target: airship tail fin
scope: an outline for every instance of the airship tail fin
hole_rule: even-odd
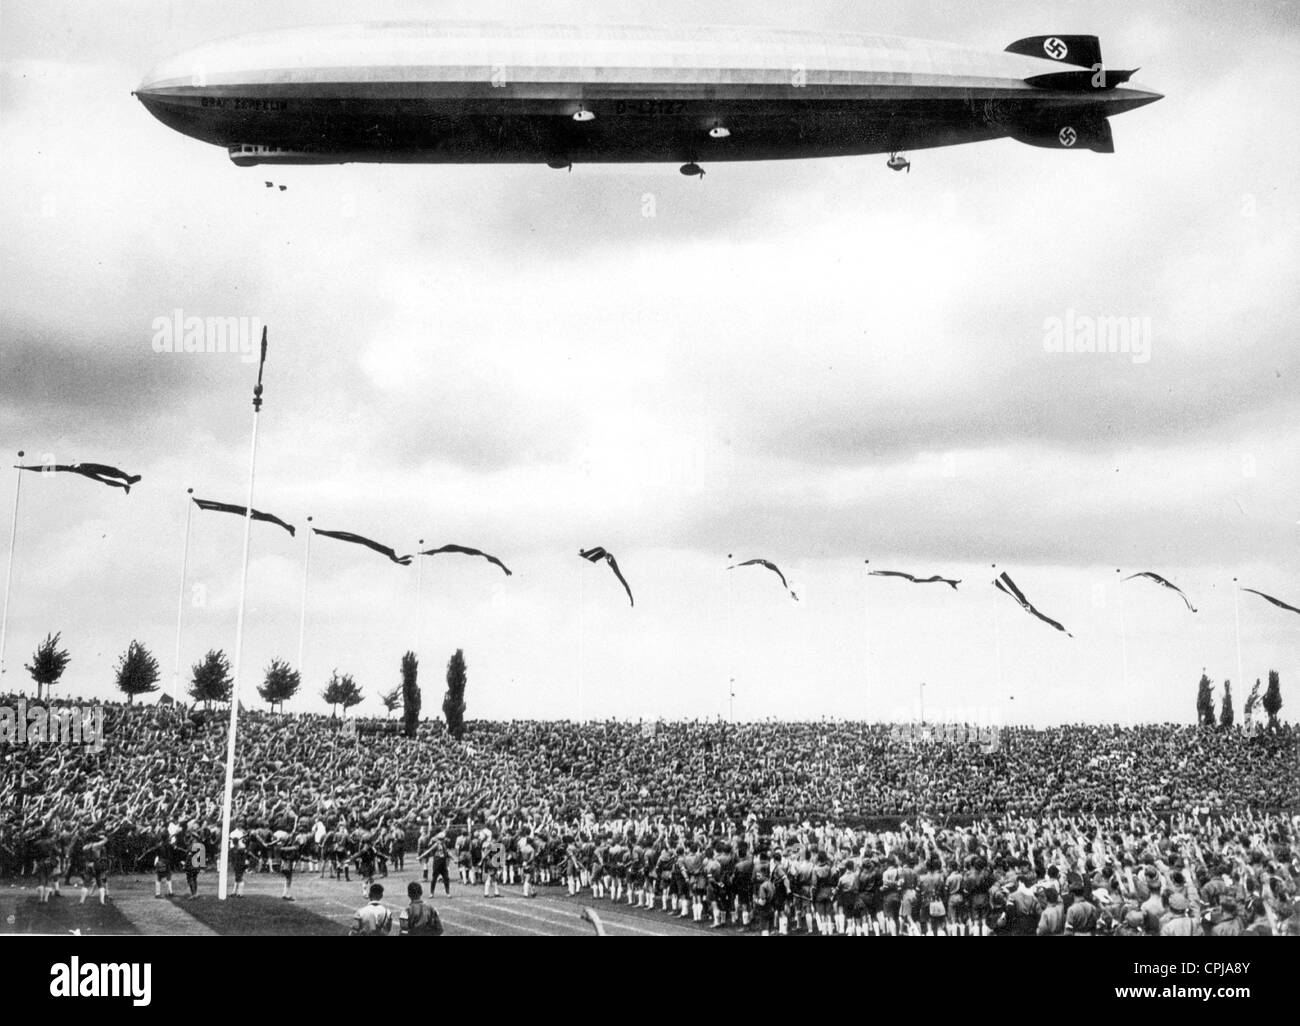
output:
[[[1102,64],[1101,48],[1098,37],[1089,35],[1047,35],[1029,37],[1015,41],[1005,48],[1006,52],[1042,58],[1063,64],[1086,68],[1093,68]]]
[[[1063,112],[1053,118],[1010,126],[1007,133],[1013,138],[1028,145],[1057,149],[1084,149],[1099,153],[1114,153],[1114,145],[1110,122],[1105,118],[1096,116],[1084,117]]]
[[[1027,77],[1024,82],[1036,88],[1078,92],[1100,91],[1113,89],[1128,82],[1138,70],[1108,70],[1098,67],[1094,70],[1083,70],[1055,72]]]

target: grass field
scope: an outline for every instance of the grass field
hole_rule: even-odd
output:
[[[297,874],[293,883],[294,902],[281,900],[281,877],[252,873],[247,879],[245,897],[218,901],[216,873],[207,871],[200,880],[198,898],[189,899],[183,876],[174,881],[175,898],[154,899],[152,876],[111,877],[107,904],[101,908],[93,891],[85,905],[79,905],[80,888],[65,889],[64,895],[40,905],[30,880],[0,885],[0,933],[109,935],[132,934],[179,936],[240,935],[345,936],[356,910],[367,902],[359,882],[322,880],[315,874]],[[450,897],[439,891],[433,901],[448,936],[591,936],[594,928],[580,917],[585,905],[597,909],[609,936],[666,935],[714,936],[735,930],[712,931],[668,916],[584,897],[570,899],[561,887],[543,887],[536,898],[523,898],[519,887],[501,887],[501,898],[484,898],[481,887],[463,886],[453,880]],[[406,903],[406,884],[419,878],[419,868],[378,880],[385,888],[384,903],[396,914]]]

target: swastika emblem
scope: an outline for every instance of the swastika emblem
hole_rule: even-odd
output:
[[[1058,61],[1062,60],[1067,56],[1069,51],[1067,46],[1062,40],[1057,37],[1050,37],[1045,40],[1043,45],[1045,53],[1051,58]]]
[[[1070,126],[1063,127],[1059,134],[1059,140],[1062,146],[1067,147],[1071,147],[1077,142],[1077,132]]]

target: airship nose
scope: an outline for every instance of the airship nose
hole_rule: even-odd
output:
[[[172,56],[158,63],[147,72],[136,90],[137,94],[157,94],[165,90],[200,87],[207,85],[207,73],[213,67],[212,56],[203,47]]]

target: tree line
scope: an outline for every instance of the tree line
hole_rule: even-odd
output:
[[[213,649],[191,668],[188,696],[206,709],[230,702],[233,686],[230,662],[223,650]],[[158,661],[141,642],[133,640],[119,659],[115,672],[115,684],[131,705],[136,696],[158,692],[160,673]],[[421,693],[418,681],[418,657],[410,650],[403,655],[400,666],[400,684],[378,696],[390,716],[401,706],[404,733],[413,739],[418,726],[421,707]],[[36,684],[38,700],[48,696],[72,660],[68,651],[60,646],[61,633],[48,634],[25,667]],[[466,706],[465,697],[468,672],[463,650],[457,649],[447,663],[446,690],[442,707],[449,734],[458,740],[463,736]],[[283,712],[284,703],[296,696],[302,687],[301,673],[279,657],[272,659],[256,691],[272,710]],[[340,673],[335,667],[320,697],[330,706],[333,717],[341,706],[344,713],[364,700],[364,693],[351,673]]]
[[[1229,729],[1234,725],[1235,719],[1230,680],[1226,679],[1217,717],[1215,711],[1214,684],[1204,671],[1199,681],[1196,701],[1197,721],[1200,726],[1210,728]],[[1244,704],[1243,713],[1245,724],[1252,725],[1258,721],[1256,710],[1261,709],[1267,716],[1267,730],[1278,730],[1278,715],[1283,705],[1278,670],[1269,670],[1267,688],[1261,696],[1261,679],[1257,679]]]

